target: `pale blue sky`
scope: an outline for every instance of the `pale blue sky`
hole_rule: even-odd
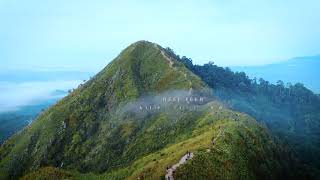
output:
[[[109,63],[120,51],[133,42],[143,39],[158,43],[163,46],[170,46],[179,54],[191,57],[198,65],[213,59],[217,64],[226,66],[237,65],[248,65],[265,64],[288,59],[296,56],[313,55],[320,54],[320,0],[310,0],[299,1],[291,0],[271,0],[267,1],[249,0],[223,0],[163,1],[159,2],[143,1],[122,1],[92,0],[88,1],[74,0],[30,0],[26,1],[16,0],[0,0],[0,70],[11,69],[67,69],[89,71],[97,71]]]

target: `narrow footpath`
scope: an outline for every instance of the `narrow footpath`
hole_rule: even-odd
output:
[[[192,159],[194,155],[192,152],[188,152],[190,153],[185,154],[180,160],[177,164],[175,164],[166,170],[166,174],[165,176],[166,180],[174,180],[174,179],[173,175],[178,167],[183,164],[187,162],[187,161]],[[221,129],[219,128],[220,129],[217,136],[216,137],[212,139],[212,144],[214,147],[217,140],[221,135],[222,137],[222,133],[223,133]]]
[[[167,170],[167,174],[165,176],[166,180],[174,180],[173,175],[177,168],[181,165],[185,163],[189,160],[193,158],[193,156],[194,156],[192,152],[185,154],[180,160],[178,163],[172,166],[168,169]]]

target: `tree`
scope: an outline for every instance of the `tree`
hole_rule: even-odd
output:
[[[193,65],[192,60],[191,58],[187,58],[186,56],[182,56],[181,60],[180,58],[180,62],[181,62],[186,65],[187,68],[192,69],[193,69]]]
[[[281,97],[282,97],[282,93],[285,87],[284,86],[284,82],[281,80],[279,80],[275,83],[277,83],[277,86],[278,92],[280,96]]]

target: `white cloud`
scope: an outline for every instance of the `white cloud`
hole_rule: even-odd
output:
[[[52,99],[53,98],[58,98],[52,94],[55,90],[66,90],[77,87],[82,81],[73,80],[75,81],[63,81],[41,82],[28,82],[18,83],[4,82],[0,82],[0,112],[8,111],[16,109],[21,106],[33,104]]]

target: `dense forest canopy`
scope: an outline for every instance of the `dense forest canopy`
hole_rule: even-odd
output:
[[[305,103],[309,104],[312,103],[311,100],[315,100],[319,103],[319,95],[314,94],[311,90],[307,89],[302,83],[291,84],[291,83],[284,84],[283,80],[278,80],[276,84],[272,84],[262,78],[257,79],[255,78],[251,79],[247,76],[245,72],[234,72],[228,67],[223,68],[216,65],[211,61],[203,65],[194,65],[191,58],[187,58],[186,56],[182,56],[176,55],[172,49],[166,48],[168,54],[169,54],[183,63],[191,70],[202,77],[211,87],[216,88],[235,88],[240,92],[261,93],[272,96],[274,100],[282,102],[289,101],[295,101],[301,103]]]

